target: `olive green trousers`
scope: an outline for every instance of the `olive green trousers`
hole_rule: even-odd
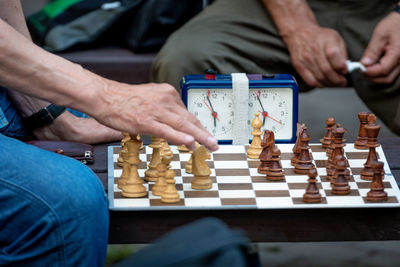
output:
[[[301,79],[291,65],[289,53],[269,15],[260,0],[217,0],[172,35],[161,50],[152,66],[150,79],[154,82],[167,82],[179,89],[179,82],[184,75],[203,73],[205,69],[212,68],[221,73],[243,72],[248,73],[289,73],[296,77],[301,91],[311,90]],[[381,19],[388,15],[395,7],[397,1],[381,0],[313,0],[308,2],[321,26],[336,29],[346,42],[348,55],[350,60],[359,61],[362,56],[375,27]],[[400,78],[394,84],[388,85],[371,84],[361,73],[355,71],[348,78],[349,85],[353,86],[360,97],[373,112],[379,117],[396,133],[400,135]]]

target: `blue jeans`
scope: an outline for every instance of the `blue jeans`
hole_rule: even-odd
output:
[[[88,168],[76,160],[31,146],[12,138],[0,134],[0,266],[104,266],[108,239],[109,216],[107,199],[102,185],[96,175]]]
[[[9,98],[9,97],[5,88],[0,87],[0,134],[3,134],[7,136],[14,137],[20,139],[24,139],[28,137],[29,133],[27,129],[25,129],[22,118],[19,113],[14,106]],[[88,116],[81,112],[67,108],[68,111],[77,117],[88,118]]]

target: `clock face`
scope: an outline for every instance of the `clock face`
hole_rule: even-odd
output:
[[[251,123],[254,118],[254,113],[260,113],[259,117],[263,122],[262,132],[266,129],[274,131],[276,139],[291,139],[293,130],[293,90],[290,88],[250,88],[249,93],[249,108],[247,125],[242,126],[249,132],[249,139],[252,139],[251,131],[252,131]],[[194,89],[188,89],[187,109],[196,116],[207,130],[213,134],[219,140],[232,140],[232,128],[234,112],[232,97],[232,89],[198,88]]]

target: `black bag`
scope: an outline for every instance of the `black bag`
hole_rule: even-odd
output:
[[[189,266],[193,267],[202,266],[228,266],[233,267],[256,266],[261,266],[259,259],[257,254],[252,252],[247,239],[240,231],[235,230],[231,230],[219,220],[214,218],[206,218],[176,229],[158,240],[154,244],[147,247],[134,254],[124,261],[114,266],[117,267],[129,267],[152,266],[163,267],[170,266],[178,267]]]
[[[202,0],[123,0],[119,1],[105,0],[56,0],[46,6],[40,11],[30,16],[27,21],[34,41],[48,50],[55,52],[60,52],[72,48],[80,49],[108,45],[124,45],[129,47],[135,52],[156,52],[164,43],[170,34],[181,26],[202,9]]]

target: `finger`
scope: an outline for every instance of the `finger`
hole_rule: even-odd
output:
[[[194,137],[199,143],[204,144],[208,148],[213,151],[218,148],[216,139],[202,126],[194,116],[185,109],[180,112],[174,112],[164,113],[163,116],[157,117],[157,120],[162,123],[166,124],[176,130],[190,135]]]
[[[380,59],[379,63],[375,64],[371,66],[367,67],[366,75],[372,77],[387,76],[398,66],[399,62],[399,51],[390,50],[389,49],[381,59]]]
[[[339,46],[338,47],[330,46],[331,45],[326,46],[325,52],[327,59],[329,63],[335,71],[339,73],[344,75],[348,72],[347,70],[346,61],[348,57],[347,56],[346,46],[344,42],[339,42]],[[345,81],[346,83],[346,79],[343,77]]]
[[[327,86],[343,86],[346,84],[346,80],[343,75],[338,74],[336,71],[330,63],[324,52],[322,52],[317,59],[317,63],[321,72],[323,73],[324,77],[324,84]]]
[[[370,41],[367,47],[361,60],[361,63],[366,66],[369,66],[377,62],[382,54],[383,54],[385,45],[386,43],[386,38],[382,38],[384,37],[378,32],[380,31],[374,31]]]
[[[400,66],[396,66],[389,75],[376,77],[367,77],[368,79],[369,80],[374,83],[386,84],[390,84],[393,83],[400,73]]]
[[[306,84],[313,88],[319,88],[323,87],[321,83],[316,79],[310,70],[305,67],[301,64],[293,63],[293,65],[296,70],[300,76]]]
[[[195,147],[195,140],[193,136],[183,133],[174,129],[168,125],[155,121],[153,121],[153,122],[143,129],[142,133],[151,135],[166,139],[166,140],[175,145],[181,145],[183,144],[192,151]]]

